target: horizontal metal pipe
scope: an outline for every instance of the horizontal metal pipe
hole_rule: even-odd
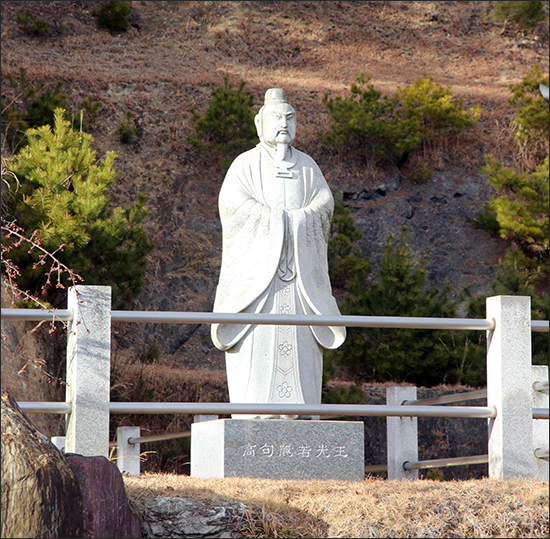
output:
[[[137,438],[132,437],[128,438],[128,443],[133,444],[151,442],[160,441],[190,437],[191,435],[190,430],[185,432],[176,433],[168,434],[151,436],[141,437],[135,437]]]
[[[533,419],[549,419],[549,408],[533,408]]]
[[[549,381],[541,381],[543,382],[538,381],[534,383],[533,384],[533,389],[536,391],[542,391],[549,390],[550,386]]]
[[[362,316],[288,315],[231,313],[191,312],[152,311],[111,311],[112,322],[163,323],[192,323],[199,324],[228,323],[275,325],[300,325],[362,327],[404,328],[421,329],[480,330],[494,330],[494,320],[457,318],[385,317]],[[73,311],[65,310],[19,309],[1,309],[1,319],[8,321],[33,321],[52,320],[69,321],[73,319]],[[531,329],[535,332],[549,332],[550,328],[549,321],[531,320]]]
[[[388,466],[386,465],[366,465],[365,468],[365,473],[369,473],[386,472],[388,471]]]
[[[274,315],[235,313],[186,312],[156,311],[111,311],[112,322],[165,323],[235,323],[258,324],[287,325],[325,325],[353,327],[376,327],[399,328],[433,329],[470,330],[494,330],[494,320],[452,318],[448,319],[411,317],[380,317],[352,316],[348,315],[335,317],[320,315]],[[69,321],[73,319],[72,311],[60,309],[56,310],[28,309],[1,309],[1,319],[8,321],[37,321],[57,319],[63,321]],[[549,332],[549,321],[532,320],[531,325],[532,332]]]
[[[433,329],[464,330],[494,330],[494,321],[481,319],[447,318],[396,317],[360,316],[296,315],[232,313],[190,312],[142,311],[111,311],[112,322],[197,323],[209,324],[220,323],[231,324],[325,326],[396,328]]]
[[[19,402],[17,403],[23,412],[31,414],[67,414],[71,413],[72,409],[71,403],[67,402]]]
[[[549,450],[547,449],[543,449],[537,448],[534,453],[536,458],[541,459],[549,458]]]
[[[453,417],[476,418],[494,418],[497,414],[496,407],[477,407],[421,406],[369,405],[324,404],[317,405],[303,404],[278,404],[268,403],[264,404],[212,403],[173,403],[129,402],[110,402],[110,413],[129,414],[190,414],[194,415],[245,414],[272,415],[318,415],[330,417],[361,416],[373,416],[386,417],[390,416],[407,417]],[[26,413],[61,414],[69,414],[72,409],[70,402],[17,402],[21,409]],[[533,419],[549,419],[549,408],[533,408]]]
[[[72,311],[59,309],[60,310],[32,309],[17,309],[1,308],[1,319],[7,321],[48,321],[52,320],[69,321],[73,319],[73,315]]]
[[[413,407],[393,405],[367,405],[323,404],[319,405],[307,404],[291,404],[207,403],[192,403],[182,402],[178,403],[124,402],[110,402],[110,413],[125,414],[206,414],[212,415],[229,414],[287,415],[357,416],[376,416],[385,417],[389,416],[418,417],[457,417],[480,418],[496,418],[496,409],[492,407],[459,407],[417,406]]]
[[[531,330],[534,332],[549,332],[550,330],[550,321],[531,320]]]
[[[413,400],[412,401],[406,400],[401,404],[405,405],[422,405],[443,404],[478,399],[487,397],[487,389],[447,395],[437,397]]]
[[[428,460],[424,461],[406,462],[403,465],[403,469],[408,470],[427,469],[432,468],[445,467],[462,465],[483,464],[488,463],[488,455],[480,455],[476,456],[458,457],[452,458]]]

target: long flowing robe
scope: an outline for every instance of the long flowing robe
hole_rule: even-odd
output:
[[[240,313],[320,314],[337,315],[339,311],[331,290],[327,259],[327,244],[334,203],[330,190],[317,164],[307,155],[293,148],[290,162],[276,162],[261,143],[257,147],[238,156],[228,171],[219,195],[219,209],[223,232],[222,264],[213,312]],[[213,324],[211,335],[216,348],[226,351],[226,368],[231,402],[248,403],[280,402],[317,404],[321,402],[322,370],[322,348],[330,349],[340,346],[345,338],[345,327]]]

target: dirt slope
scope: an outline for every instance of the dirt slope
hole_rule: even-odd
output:
[[[188,108],[206,109],[212,90],[227,76],[236,85],[242,78],[254,93],[258,108],[268,87],[283,86],[298,112],[299,126],[296,146],[316,158],[336,196],[347,200],[364,235],[360,248],[375,262],[386,235],[407,226],[413,253],[427,257],[433,284],[450,283],[455,292],[470,284],[475,292],[486,290],[505,244],[468,225],[492,193],[478,171],[489,151],[510,162],[516,150],[510,130],[509,84],[519,82],[534,63],[548,64],[548,23],[540,25],[535,35],[522,39],[517,32],[491,21],[491,2],[129,2],[134,9],[129,32],[117,37],[96,29],[92,12],[99,2],[1,2],[2,98],[9,102],[16,97],[5,77],[27,67],[29,80],[51,83],[60,79],[75,111],[89,94],[102,105],[92,133],[99,156],[112,149],[118,154],[119,179],[111,190],[115,205],[130,203],[140,191],[147,194],[150,213],[146,227],[157,247],[149,258],[147,284],[134,308],[142,310],[207,311],[212,307],[221,254],[221,230],[215,207],[222,176],[215,160],[201,155],[184,141],[192,129]],[[464,98],[466,106],[481,104],[481,120],[469,136],[419,157],[434,173],[430,180],[419,185],[407,179],[407,171],[382,171],[344,159],[339,153],[320,146],[318,132],[330,124],[322,102],[323,94],[344,95],[361,71],[371,77],[376,88],[388,93],[426,73],[440,83],[451,86],[455,96]],[[117,327],[120,345],[140,349],[153,340],[161,345],[167,361],[188,367],[221,368],[223,357],[210,343],[208,328],[188,326]],[[142,129],[141,138],[131,146],[121,144],[113,134],[124,112],[133,111]],[[28,11],[49,23],[50,33],[40,38],[23,34],[15,16]]]

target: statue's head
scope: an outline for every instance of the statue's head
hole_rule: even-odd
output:
[[[279,88],[271,88],[266,91],[264,104],[254,119],[260,141],[275,147],[277,143],[291,145],[295,138],[296,132],[296,116],[295,109],[286,101],[286,94],[284,90]]]

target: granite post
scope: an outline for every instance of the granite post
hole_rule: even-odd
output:
[[[418,421],[416,417],[387,417],[387,449],[388,479],[411,480],[416,480],[419,476],[418,470],[405,470],[402,465],[406,462],[413,462],[418,461]],[[387,388],[386,393],[387,405],[400,405],[406,400],[417,400],[417,387],[396,386]]]
[[[533,420],[532,416],[533,398],[531,363],[531,319],[530,298],[518,296],[498,296],[486,298],[487,319],[495,319],[495,329],[487,332],[487,405],[496,407],[497,417],[488,420],[489,478],[533,477]]]
[[[130,438],[140,438],[140,427],[118,427],[117,432],[117,466],[121,473],[131,476],[140,476],[140,443],[128,443]]]
[[[88,456],[101,456],[108,457],[109,449],[110,358],[111,314],[111,288],[107,286],[78,286],[69,288],[68,301],[68,309],[74,313],[68,332],[67,357],[67,379],[66,400],[72,404],[72,410],[67,419],[65,452]]]
[[[550,432],[548,419],[533,419],[533,450],[544,450],[548,451]],[[537,458],[533,453],[534,463],[533,478],[549,482],[549,457]],[[533,390],[533,408],[549,408],[549,389],[541,391]],[[548,381],[549,377],[548,366],[542,365],[532,365],[532,383]]]

